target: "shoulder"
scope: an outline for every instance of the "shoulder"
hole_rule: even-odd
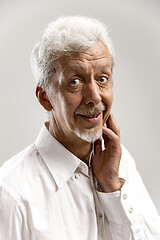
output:
[[[19,169],[20,168],[24,167],[24,163],[25,164],[29,161],[31,161],[34,156],[34,153],[36,150],[34,146],[34,144],[33,144],[22,150],[22,151],[15,155],[4,163],[0,169],[0,181],[2,181],[5,177],[5,179],[10,175],[15,174],[15,171]]]
[[[38,152],[34,144],[32,144],[20,152],[4,163],[0,169],[0,186],[1,192],[2,194],[2,191],[5,196],[10,195],[12,199],[16,200],[14,201],[19,201],[25,194],[26,189],[28,188],[34,175],[35,175],[35,168],[37,169],[36,165],[39,165],[40,160],[41,160]]]

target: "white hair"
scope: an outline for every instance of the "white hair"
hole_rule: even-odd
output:
[[[40,86],[44,89],[49,90],[50,83],[51,81],[51,77],[54,71],[55,71],[54,64],[60,57],[84,51],[90,48],[94,43],[101,42],[108,49],[111,59],[112,68],[114,64],[114,49],[110,38],[109,33],[105,25],[99,21],[95,19],[86,17],[78,16],[69,16],[67,17],[61,17],[54,21],[49,24],[44,33],[41,39],[34,47],[31,56],[31,65],[34,76],[38,86]]]
[[[97,130],[99,131],[88,133],[90,132],[82,132],[82,133],[77,129],[76,128],[73,132],[80,138],[85,141],[88,142],[93,143],[101,137],[103,132],[102,133],[102,129]]]

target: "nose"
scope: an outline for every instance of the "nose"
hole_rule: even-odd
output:
[[[99,87],[95,81],[93,80],[92,82],[86,83],[86,84],[83,89],[83,95],[84,103],[87,104],[91,104],[91,103],[95,105],[99,103],[102,99],[100,94],[100,90]]]

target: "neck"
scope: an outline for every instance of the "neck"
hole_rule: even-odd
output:
[[[92,144],[83,140],[77,136],[73,133],[68,134],[66,135],[65,133],[61,132],[61,134],[57,133],[54,129],[51,123],[50,122],[48,128],[50,132],[60,143],[77,157],[87,164],[87,165],[89,164],[89,160],[92,147]]]

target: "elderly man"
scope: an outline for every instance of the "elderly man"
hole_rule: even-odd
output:
[[[136,169],[134,161],[125,148],[120,145],[120,133],[111,111],[113,98],[112,83],[112,71],[114,63],[114,52],[112,44],[105,26],[97,20],[83,17],[67,17],[58,19],[47,27],[42,38],[33,49],[31,61],[34,75],[37,82],[36,95],[40,103],[49,114],[49,121],[44,124],[38,137],[34,143],[5,163],[0,170],[0,239],[5,240],[103,240],[127,240],[131,239],[140,240],[160,239],[160,219]]]

